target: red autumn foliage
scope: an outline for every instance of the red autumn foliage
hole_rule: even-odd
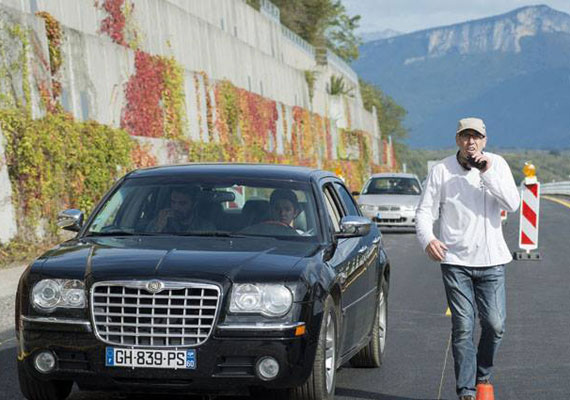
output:
[[[128,45],[124,36],[124,30],[126,23],[126,18],[123,12],[123,7],[125,0],[104,0],[103,8],[109,15],[101,21],[101,32],[107,33],[114,42],[120,45],[127,47]]]
[[[129,80],[125,91],[126,99],[126,106],[123,112],[121,123],[121,127],[127,130],[131,135],[151,137],[162,137],[164,134],[164,126],[163,109],[161,105],[161,99],[164,88],[164,78],[163,80],[165,66],[163,61],[159,57],[151,55],[142,51],[137,51],[135,55],[135,66],[136,72]]]

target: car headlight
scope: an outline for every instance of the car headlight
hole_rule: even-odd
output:
[[[360,207],[361,210],[364,211],[377,211],[378,209],[378,207],[373,205],[363,204],[361,204]]]
[[[416,206],[410,205],[403,205],[405,206],[401,206],[401,210],[404,211],[414,211],[416,210]]]
[[[32,291],[32,302],[35,309],[45,312],[50,312],[59,307],[66,308],[86,308],[86,300],[84,284],[81,280],[48,279],[44,279],[35,284]]]
[[[245,284],[236,284],[232,291],[230,306],[230,312],[235,313],[259,313],[266,316],[273,317],[284,316],[290,309],[293,302],[293,296],[289,288],[280,284],[254,284],[249,283]]]

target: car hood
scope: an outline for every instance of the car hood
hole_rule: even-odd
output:
[[[387,205],[412,206],[417,207],[421,196],[419,195],[403,195],[387,194],[385,195],[361,195],[358,200],[359,204],[380,205]]]
[[[46,259],[41,268],[41,274],[46,277],[63,277],[71,279],[83,279],[89,282],[108,280],[126,280],[158,277],[162,279],[203,279],[221,282],[229,279],[234,282],[258,280],[265,281],[285,281],[300,273],[292,270],[304,258],[314,256],[320,247],[317,243],[298,242],[261,238],[221,238],[169,237],[122,237],[84,238],[63,243],[41,257]]]

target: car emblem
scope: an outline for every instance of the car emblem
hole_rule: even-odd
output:
[[[146,290],[151,293],[155,294],[163,290],[164,286],[164,284],[160,281],[156,280],[152,280],[154,281],[151,281],[146,284]]]

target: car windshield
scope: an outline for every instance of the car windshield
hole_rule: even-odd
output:
[[[237,237],[252,236],[269,237],[288,240],[316,240],[318,233],[315,204],[310,185],[302,182],[250,179],[171,179],[162,178],[129,178],[110,196],[91,220],[85,234],[89,236],[163,235]]]
[[[370,179],[363,190],[362,194],[387,194],[410,195],[421,195],[421,187],[417,179],[400,177],[380,177]]]

